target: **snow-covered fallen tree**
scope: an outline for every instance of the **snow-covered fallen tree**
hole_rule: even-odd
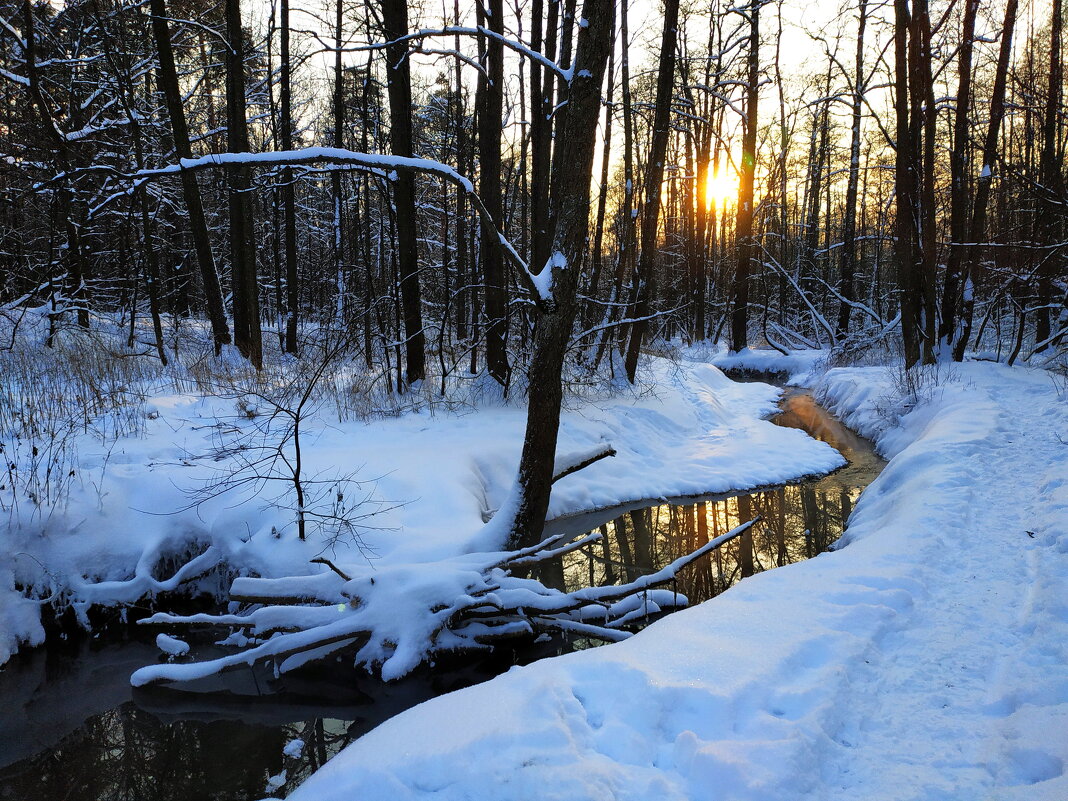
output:
[[[233,631],[226,641],[238,647],[235,653],[201,662],[152,665],[136,671],[131,680],[134,685],[198,680],[233,668],[268,664],[278,675],[346,649],[355,649],[355,663],[390,680],[401,677],[438,653],[488,648],[497,640],[548,633],[567,633],[615,642],[631,636],[630,626],[664,610],[685,605],[688,599],[668,589],[654,589],[671,582],[681,568],[747,531],[759,518],[737,527],[653,573],[626,584],[584,588],[570,592],[550,588],[527,575],[535,568],[598,540],[602,534],[552,536],[534,547],[502,552],[464,554],[435,563],[391,565],[354,575],[324,559],[319,560],[331,570],[312,576],[276,578],[237,578],[231,588],[231,599],[247,606],[235,614],[153,615],[141,623],[172,626],[216,626]]]

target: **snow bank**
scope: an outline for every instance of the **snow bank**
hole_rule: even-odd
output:
[[[491,682],[434,699],[388,721],[343,751],[290,796],[294,801],[360,798],[422,799],[699,799],[944,799],[979,798],[1050,800],[1068,798],[1068,446],[1068,405],[1042,372],[978,364],[962,367],[957,381],[930,388],[916,407],[895,418],[906,406],[886,369],[832,370],[819,389],[839,413],[874,435],[893,460],[854,508],[845,548],[756,576],[700,606],[668,616],[626,642],[516,668]]]
[[[361,521],[360,542],[347,535],[331,540],[317,533],[303,543],[296,537],[292,511],[265,503],[278,488],[249,487],[192,506],[186,491],[201,486],[229,463],[207,458],[222,428],[241,430],[252,427],[257,410],[245,407],[240,415],[231,400],[159,394],[147,403],[146,436],[106,444],[87,436],[78,441],[78,472],[68,502],[45,518],[28,513],[12,519],[0,538],[3,563],[13,565],[11,581],[0,581],[0,605],[7,656],[19,641],[38,642],[41,634],[34,610],[20,600],[14,582],[46,595],[59,590],[83,615],[89,604],[123,604],[164,591],[221,563],[241,573],[270,577],[328,570],[308,561],[324,553],[354,578],[419,572],[430,563],[464,553],[500,549],[506,532],[486,521],[507,501],[518,462],[526,415],[520,407],[489,405],[455,415],[416,413],[366,424],[331,421],[326,410],[302,427],[306,476],[324,478],[351,474],[360,486],[344,485],[347,502],[360,501],[373,516]],[[771,484],[839,467],[842,457],[826,445],[762,419],[775,411],[776,389],[762,384],[735,385],[712,365],[654,361],[649,369],[651,390],[579,404],[564,414],[558,452],[566,457],[595,451],[610,443],[618,454],[562,479],[554,487],[549,514],[556,517],[639,499],[728,491]],[[199,553],[193,565],[179,571],[178,565]]]
[[[738,352],[731,352],[724,346],[705,342],[692,345],[684,351],[684,357],[713,364],[724,371],[735,370],[759,375],[769,373],[786,375],[788,385],[801,386],[811,384],[818,377],[821,367],[827,360],[830,351],[818,349],[792,350],[785,354],[770,348],[746,348]]]

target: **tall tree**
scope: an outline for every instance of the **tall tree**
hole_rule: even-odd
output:
[[[234,342],[240,352],[258,369],[262,366],[262,350],[252,191],[251,170],[247,164],[235,164],[228,169],[228,202],[234,329]],[[226,0],[226,66],[227,142],[230,153],[248,153],[250,149],[246,107],[244,34],[239,0]]]
[[[963,360],[964,352],[971,337],[974,314],[977,274],[981,244],[986,239],[988,206],[995,166],[998,160],[998,144],[1002,122],[1005,114],[1005,99],[1008,80],[1009,66],[1018,5],[1018,0],[1007,0],[999,53],[990,105],[990,117],[983,147],[981,172],[978,179],[969,232],[969,245],[965,252],[964,267],[966,275],[962,297],[960,330],[954,334],[952,358],[959,362]]]
[[[288,353],[296,355],[298,351],[297,338],[299,306],[299,278],[297,268],[297,246],[294,178],[292,167],[283,168],[281,193],[283,221],[284,259],[286,275],[286,321],[284,349]],[[285,152],[293,149],[292,83],[292,64],[290,50],[290,0],[280,0],[280,61],[281,147]]]
[[[867,0],[860,0],[858,11],[858,26],[852,95],[849,172],[845,202],[843,223],[840,292],[842,296],[836,327],[836,334],[839,339],[848,335],[852,304],[855,299],[856,232],[856,220],[860,167],[860,158],[862,123],[862,110],[866,85],[864,74],[864,46],[867,17]]]
[[[641,247],[636,278],[638,285],[637,302],[626,355],[625,368],[628,380],[634,384],[640,348],[648,325],[648,318],[656,287],[656,262],[660,215],[660,202],[670,126],[670,117],[673,94],[679,11],[679,0],[664,0],[664,22],[660,49],[653,127],[645,183],[645,200],[642,211]]]
[[[965,0],[962,39],[958,54],[958,79],[952,148],[950,156],[950,241],[942,297],[938,336],[940,350],[951,349],[951,339],[956,327],[956,317],[962,281],[962,263],[968,234],[969,168],[968,156],[970,151],[969,123],[972,77],[972,57],[979,0]]]
[[[1065,262],[1060,248],[1063,238],[1062,207],[1065,189],[1062,168],[1060,127],[1060,118],[1063,112],[1063,61],[1062,52],[1063,6],[1062,0],[1053,0],[1050,33],[1050,66],[1046,101],[1042,126],[1042,149],[1039,168],[1042,193],[1040,202],[1044,212],[1043,237],[1046,250],[1041,254],[1038,270],[1037,305],[1035,312],[1035,351],[1042,351],[1049,346],[1052,332],[1053,282]]]
[[[585,0],[581,14],[586,23],[580,26],[574,62],[553,166],[550,193],[551,258],[543,269],[552,271],[546,278],[552,294],[539,316],[529,374],[527,423],[516,483],[508,511],[512,513],[509,539],[512,543],[533,544],[541,540],[551,491],[563,393],[562,378],[563,361],[572,332],[577,306],[577,289],[588,236],[590,213],[590,190],[596,141],[596,125],[601,103],[601,88],[609,49],[614,12],[614,0]]]
[[[491,220],[484,220],[481,229],[480,257],[485,287],[486,333],[486,366],[491,376],[503,387],[508,388],[509,368],[506,346],[507,322],[506,316],[507,296],[501,252],[492,240],[498,230],[504,230],[501,176],[501,121],[503,117],[504,78],[503,45],[499,38],[490,37],[485,46],[485,67],[479,74],[476,92],[476,112],[478,116],[479,193]],[[489,0],[485,9],[480,2],[475,8],[480,25],[487,23],[488,29],[499,36],[504,36],[503,0]]]
[[[215,355],[219,355],[223,345],[230,345],[230,327],[226,322],[226,314],[222,301],[222,290],[204,214],[204,204],[196,175],[184,170],[180,176],[194,252],[197,256],[207,313],[215,343]],[[152,15],[152,30],[159,62],[159,87],[162,91],[171,125],[171,137],[174,143],[174,155],[180,159],[193,157],[192,148],[189,139],[189,128],[186,124],[186,113],[182,103],[182,92],[178,84],[178,74],[174,62],[174,50],[172,46],[166,0],[150,0]]]
[[[731,350],[738,351],[748,347],[748,304],[751,263],[758,246],[753,237],[754,193],[759,87],[759,13],[762,0],[751,0],[747,12],[750,26],[749,43],[747,58],[746,113],[743,136],[738,205],[736,218],[737,262],[734,280],[731,320]]]
[[[400,275],[400,290],[403,315],[406,360],[405,377],[409,384],[425,378],[425,336],[423,328],[421,291],[418,270],[418,255],[416,237],[416,212],[414,176],[409,172],[402,172],[392,182],[396,219],[397,253]],[[381,0],[384,32],[388,42],[386,49],[386,70],[390,117],[390,142],[392,155],[410,157],[413,153],[411,77],[407,43],[399,40],[408,33],[407,0]]]

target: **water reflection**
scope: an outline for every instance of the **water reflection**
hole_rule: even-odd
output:
[[[490,659],[423,671],[402,681],[385,684],[353,671],[324,669],[286,677],[286,683],[263,688],[279,692],[264,698],[224,694],[196,694],[163,689],[132,690],[128,680],[133,669],[157,659],[158,651],[150,642],[135,641],[94,647],[43,648],[16,657],[0,673],[0,799],[17,801],[163,801],[195,799],[249,801],[267,796],[283,797],[342,748],[380,723],[423,700],[491,678],[512,665],[512,655],[503,651]],[[269,787],[270,777],[279,777],[284,769],[286,783]],[[304,748],[285,746],[300,739]],[[530,653],[530,660],[551,653]]]
[[[842,533],[858,497],[885,465],[870,443],[854,434],[818,405],[807,392],[792,392],[781,402],[783,412],[773,420],[779,425],[800,428],[844,453],[850,464],[830,475],[764,491],[727,497],[719,496],[627,509],[596,524],[587,515],[584,528],[602,533],[601,540],[566,556],[554,583],[571,591],[587,584],[595,586],[622,583],[655,571],[759,514],[763,520],[743,535],[682,570],[675,587],[693,603],[707,600],[754,573],[810,558],[827,549]]]
[[[715,537],[758,515],[764,519],[749,531],[679,572],[676,588],[694,603],[712,598],[745,577],[761,571],[806,559],[824,551],[841,534],[861,487],[818,488],[816,481],[722,500],[701,501],[685,505],[667,504],[630,511],[599,526],[601,540],[565,558],[563,569],[564,586],[570,590],[586,585],[596,586],[620,583],[657,571],[675,559],[698,548]]]

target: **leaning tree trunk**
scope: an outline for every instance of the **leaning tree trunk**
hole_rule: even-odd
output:
[[[588,24],[580,28],[567,101],[561,123],[550,190],[550,229],[552,233],[552,254],[545,269],[551,269],[551,301],[545,304],[537,326],[529,375],[527,424],[514,495],[514,511],[509,534],[510,542],[531,545],[541,540],[550,495],[562,402],[562,364],[573,326],[577,304],[576,294],[588,233],[590,214],[590,190],[603,77],[611,41],[614,0],[585,0],[582,15]]]
[[[220,283],[211,247],[202,199],[196,177],[192,172],[182,171],[180,176],[191,236],[204,290],[208,316],[212,327],[216,355],[220,354],[222,346],[232,341],[225,313]],[[192,158],[192,152],[170,37],[165,0],[150,0],[153,33],[158,57],[159,83],[167,108],[175,151],[179,159]]]

